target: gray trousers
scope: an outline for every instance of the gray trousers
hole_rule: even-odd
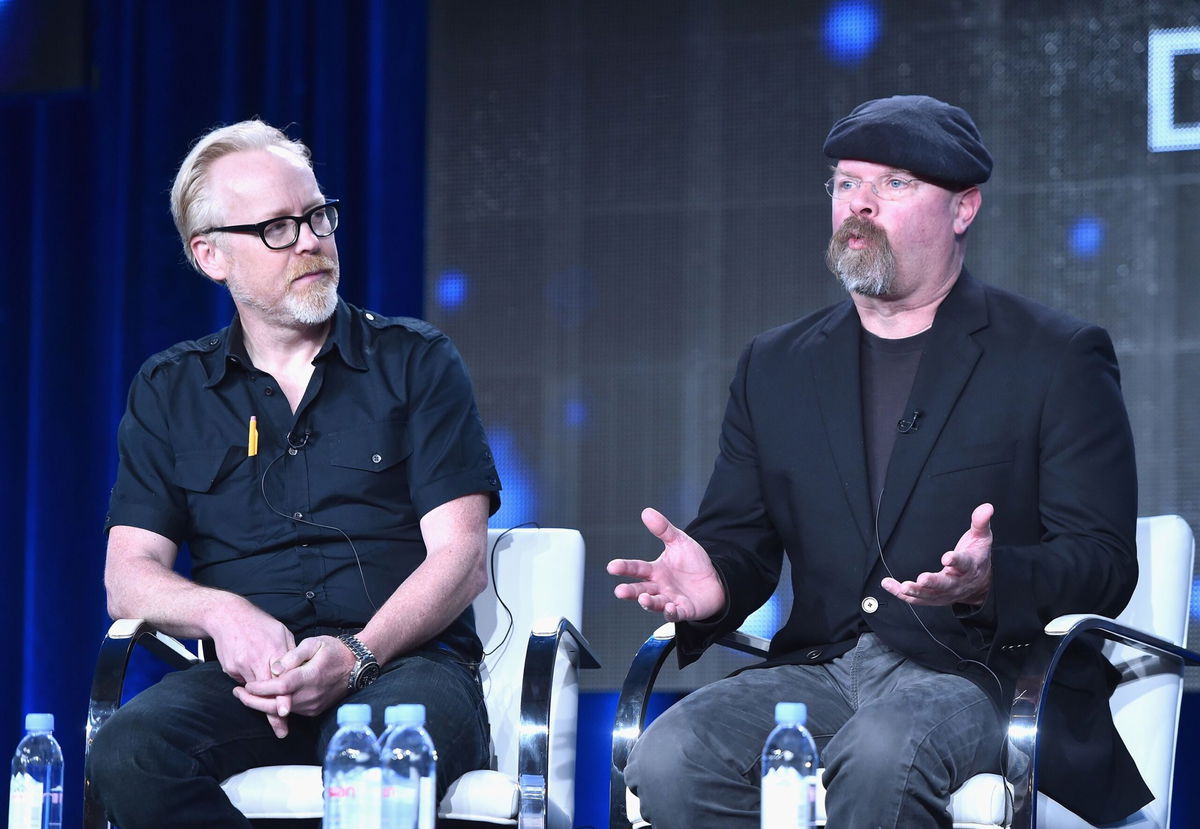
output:
[[[863,634],[855,648],[832,663],[752,669],[701,688],[675,704],[653,722],[635,744],[626,767],[626,781],[639,795],[643,815],[658,829],[758,828],[761,749],[774,723],[774,705],[782,700],[807,703],[808,727],[817,744],[825,776],[827,827],[842,829],[949,827],[948,795],[975,773],[998,771],[1005,726],[993,703],[979,687],[962,676],[937,672],[914,663],[882,644],[874,634]]]

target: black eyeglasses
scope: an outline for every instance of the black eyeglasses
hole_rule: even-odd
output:
[[[283,216],[270,219],[254,224],[213,227],[203,230],[201,234],[213,232],[227,232],[253,234],[258,235],[266,246],[274,251],[288,248],[295,244],[298,239],[301,225],[307,223],[316,237],[328,237],[336,231],[339,222],[338,211],[339,200],[331,199],[321,205],[311,209],[301,216]]]

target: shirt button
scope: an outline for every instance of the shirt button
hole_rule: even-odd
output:
[[[274,388],[269,386],[264,389],[264,394],[267,396],[272,396],[274,393]]]
[[[867,613],[874,613],[878,608],[878,601],[873,597],[869,596],[864,598],[861,604],[862,610]]]
[[[372,463],[379,464],[382,460],[381,454],[376,453],[371,456]]]
[[[209,340],[209,344],[210,346],[214,346],[218,345],[220,341],[219,338],[213,338]]]
[[[293,518],[298,520],[303,518],[303,513],[299,511],[297,511],[292,514]]]
[[[298,454],[298,449],[294,447],[289,447],[287,451],[289,455],[294,456]]]
[[[308,591],[304,594],[307,599],[311,599],[315,598],[315,593],[312,591]]]
[[[368,312],[367,312],[363,314],[365,316],[367,320],[374,321],[375,317],[372,313]]]

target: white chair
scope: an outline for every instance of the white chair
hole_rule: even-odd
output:
[[[569,829],[573,826],[578,669],[599,666],[579,628],[582,614],[584,542],[576,530],[520,528],[508,531],[488,531],[490,585],[473,604],[477,631],[486,651],[482,676],[492,735],[494,768],[469,772],[451,784],[439,806],[439,818],[512,826]],[[235,806],[251,819],[319,819],[323,814],[321,767],[316,765],[258,767],[232,777],[221,784]],[[89,749],[95,734],[120,703],[125,668],[134,646],[139,644],[177,669],[200,660],[179,642],[139,620],[114,621],[100,649],[92,690],[85,738]],[[102,829],[108,826],[101,805],[94,799],[90,780],[85,780],[85,828]]]
[[[1097,635],[1105,640],[1104,651],[1123,676],[1110,701],[1116,725],[1155,799],[1136,814],[1116,824],[1105,824],[1106,829],[1164,829],[1168,827],[1184,663],[1200,664],[1200,654],[1185,650],[1195,549],[1193,532],[1179,515],[1140,518],[1137,523],[1138,583],[1127,607],[1115,620],[1093,615],[1060,616],[1045,627],[1045,638],[1032,651],[1017,686],[1009,726],[1010,747],[1035,759],[1009,781],[994,773],[975,776],[951,796],[951,811],[956,829],[991,829],[1048,827],[1052,829],[1098,829],[1037,790],[1037,731],[1048,683],[1062,650],[1078,635]],[[674,625],[666,624],[657,629],[636,654],[620,694],[613,731],[613,759],[610,786],[610,829],[650,826],[641,817],[637,797],[625,787],[624,770],[630,749],[645,725],[646,701],[661,666],[674,647]],[[721,644],[761,657],[766,655],[768,640],[738,632],[722,640]],[[825,825],[824,787],[818,787],[818,825]]]

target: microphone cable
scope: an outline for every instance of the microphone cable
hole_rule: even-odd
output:
[[[1002,704],[1004,696],[1003,684],[995,672],[986,664],[978,660],[966,658],[935,636],[917,611],[916,606],[897,597],[907,607],[930,640],[945,650],[955,658],[958,666],[965,664],[977,665],[987,673],[996,685],[998,692],[997,700]],[[1007,772],[1008,760],[1008,745],[1009,741],[1006,727],[1002,736],[998,758],[1005,798],[1005,826],[1009,826],[1011,822],[1010,816],[1013,808],[1013,796],[1009,789]],[[889,577],[898,582],[901,582],[893,573],[883,553],[879,528],[879,517],[884,491],[882,488],[876,504],[874,520],[874,537],[879,559]],[[914,412],[914,422],[920,413]]]
[[[264,501],[270,511],[287,520],[313,527],[338,533],[345,539],[354,556],[364,593],[369,603],[375,612],[379,612],[379,606],[374,600],[369,590],[361,559],[351,538],[345,531],[338,527],[316,522],[285,513],[277,509],[272,503],[266,492],[265,483],[267,476],[272,467],[285,455],[288,450],[284,450],[268,463],[262,474],[260,481],[260,490]],[[297,450],[303,448],[310,437],[307,431],[297,444],[294,444],[290,432],[287,436],[286,441],[290,450]]]

